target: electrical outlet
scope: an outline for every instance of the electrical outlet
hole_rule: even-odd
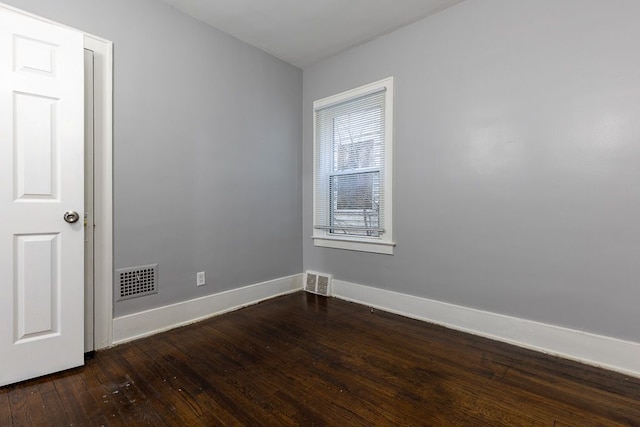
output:
[[[198,272],[197,275],[197,286],[201,286],[205,285],[206,282],[205,277],[205,273],[204,271],[202,272]]]

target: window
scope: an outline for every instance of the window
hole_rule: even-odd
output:
[[[393,77],[314,102],[314,245],[319,246],[389,254],[393,254],[392,221],[392,183]]]

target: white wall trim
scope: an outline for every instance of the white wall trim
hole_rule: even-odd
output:
[[[636,377],[640,377],[640,343],[632,342],[557,326],[465,307],[334,279],[332,286],[333,296],[345,300],[354,302],[404,316],[437,324],[453,329],[462,331],[592,365],[612,370]]]
[[[231,311],[269,299],[301,290],[303,283],[303,273],[276,279],[198,298],[145,311],[119,317],[113,319],[113,344],[119,344],[161,332]]]

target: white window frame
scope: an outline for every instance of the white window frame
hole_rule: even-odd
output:
[[[313,234],[314,246],[393,255],[395,244],[393,237],[393,219],[392,215],[393,199],[392,191],[393,185],[393,101],[394,97],[393,76],[385,79],[350,90],[318,100],[313,103],[313,205]],[[321,189],[317,188],[317,153],[318,135],[316,135],[316,111],[320,109],[361,97],[385,89],[385,136],[384,179],[383,185],[384,191],[383,215],[384,219],[384,231],[380,237],[354,236],[344,236],[332,234],[326,229],[315,228],[321,225],[316,223],[317,194]]]

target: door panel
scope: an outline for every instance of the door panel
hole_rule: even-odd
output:
[[[83,216],[83,131],[83,35],[0,7],[0,210],[2,217],[0,224],[0,375],[0,386],[83,364],[83,222],[67,223],[63,218],[65,211],[76,211]]]
[[[13,36],[14,44],[14,48],[15,62],[14,71],[22,73],[25,72],[27,73],[32,72],[39,73],[56,78],[56,73],[58,59],[57,52],[57,46],[46,42],[42,40],[31,39],[17,34]]]
[[[15,272],[15,304],[13,308],[15,315],[15,344],[21,344],[27,340],[47,338],[51,335],[60,333],[58,321],[61,310],[58,297],[60,284],[56,271],[60,264],[59,259],[59,234],[44,235],[16,235],[14,252]]]
[[[14,181],[16,188],[16,199],[24,201],[36,199],[56,200],[57,175],[56,166],[58,166],[55,143],[56,129],[56,113],[59,99],[33,94],[14,93],[14,147],[15,151],[14,176]]]

